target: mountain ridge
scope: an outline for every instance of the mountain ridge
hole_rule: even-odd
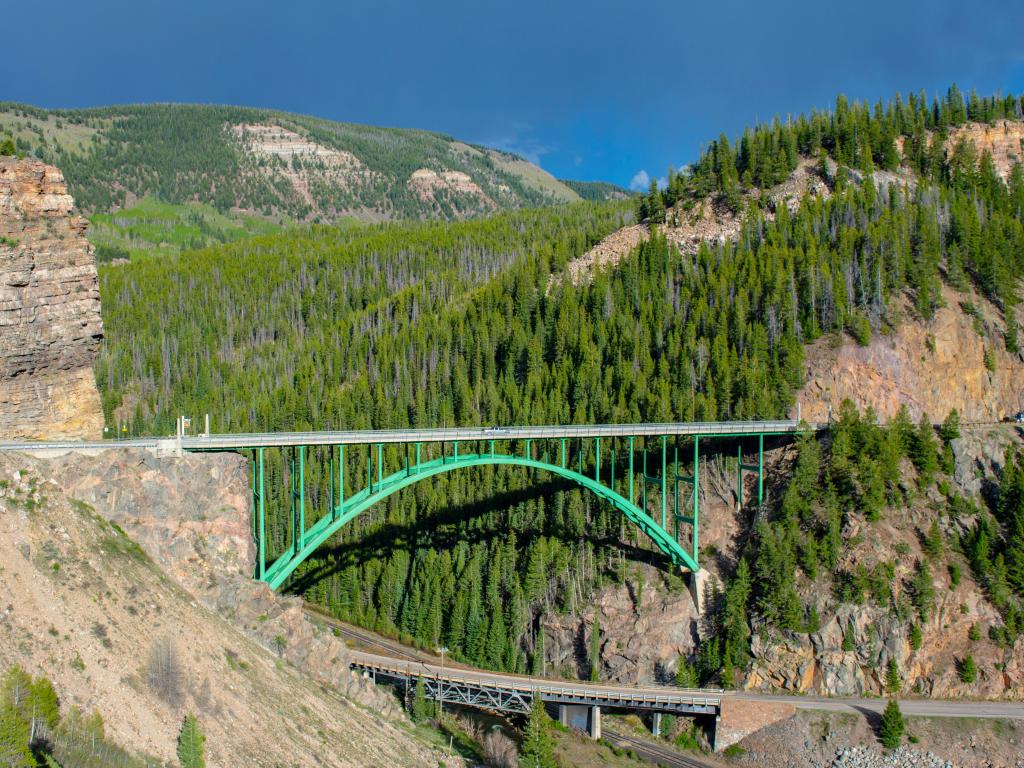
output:
[[[270,109],[231,106],[165,103],[73,109],[44,109],[25,104],[0,102],[0,135],[12,138],[19,152],[29,153],[64,170],[72,193],[86,213],[106,212],[128,206],[149,194],[169,203],[208,203],[221,212],[243,212],[280,220],[303,221],[335,221],[348,216],[363,220],[400,219],[458,219],[495,211],[579,200],[579,194],[534,164],[514,154],[466,142],[441,132],[361,125]],[[422,184],[423,171],[438,176]]]

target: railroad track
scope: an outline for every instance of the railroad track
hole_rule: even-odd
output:
[[[619,747],[632,750],[640,757],[648,762],[668,768],[716,768],[712,764],[687,756],[651,741],[629,736],[604,728],[604,737],[609,741]]]
[[[353,628],[307,605],[303,609],[318,622],[328,625],[344,637],[364,645],[386,650],[389,655],[411,661],[420,662],[431,662],[433,658],[425,654],[409,649],[397,642],[390,642]]]

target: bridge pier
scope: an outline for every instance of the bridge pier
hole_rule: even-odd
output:
[[[655,712],[652,716],[652,734],[657,737],[661,735],[660,731],[661,729],[661,712]]]
[[[706,587],[711,575],[706,569],[701,568],[697,571],[691,571],[687,580],[688,584],[688,588],[697,610],[698,615],[703,615],[705,605],[705,597]]]
[[[558,709],[558,720],[561,725],[586,732],[592,739],[599,740],[601,736],[601,710],[599,706],[593,705],[575,705],[559,704]]]

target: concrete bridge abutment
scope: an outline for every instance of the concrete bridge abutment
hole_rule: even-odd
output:
[[[573,705],[559,704],[558,709],[558,720],[561,725],[586,732],[591,738],[597,740],[601,738],[601,710],[599,706],[593,705]]]

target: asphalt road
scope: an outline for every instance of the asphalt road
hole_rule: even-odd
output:
[[[1024,702],[929,699],[899,699],[900,708],[905,715],[932,717],[954,717],[1010,719],[1024,719]],[[882,712],[887,704],[886,698],[823,697],[725,692],[723,700],[789,703],[801,709],[861,713],[865,711]]]

